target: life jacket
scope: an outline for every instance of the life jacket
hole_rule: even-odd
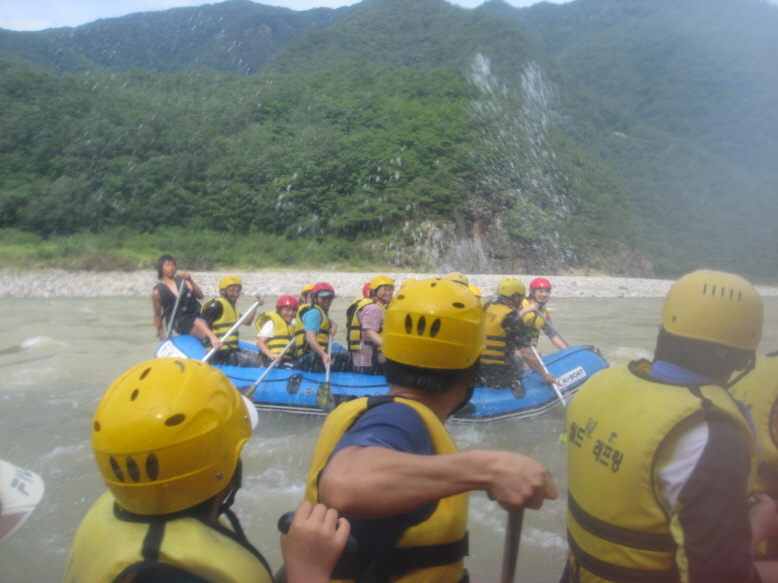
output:
[[[316,334],[316,339],[320,347],[326,352],[329,344],[329,334],[330,324],[328,316],[321,307],[316,304],[303,304],[299,309],[296,318],[295,336],[297,353],[298,357],[304,356],[313,351],[305,339],[305,330],[303,320],[303,315],[309,310],[314,308],[320,312],[322,319],[320,327]]]
[[[760,447],[758,474],[755,485],[755,491],[767,493],[773,497],[778,497],[778,416],[778,353],[769,356],[757,358],[755,368],[733,386],[730,390],[733,397],[741,401],[749,408],[754,422],[758,443]]]
[[[373,342],[363,338],[362,331],[362,327],[359,316],[363,308],[371,304],[377,304],[385,314],[386,310],[385,305],[373,298],[367,298],[363,297],[354,301],[347,310],[346,317],[347,333],[346,331],[348,352],[359,352],[364,344],[373,345],[376,352],[380,352],[380,346],[374,346]],[[381,333],[383,329],[383,324],[378,332]]]
[[[75,536],[66,566],[65,583],[124,583],[133,580],[133,573],[154,567],[174,567],[202,578],[210,583],[273,583],[271,572],[265,559],[245,538],[239,526],[234,530],[221,523],[213,523],[193,517],[170,518],[130,514],[119,508],[111,494],[107,491],[92,507],[83,520]]]
[[[530,312],[524,315],[524,320],[525,326],[529,329],[529,333],[532,340],[532,344],[535,345],[538,343],[540,332],[546,325],[543,319],[539,316],[537,312]],[[551,315],[547,312],[545,304],[540,306],[540,314],[547,320],[551,320]],[[526,298],[522,300],[521,309],[528,307],[532,303],[532,299]]]
[[[200,313],[200,304],[194,296],[192,292],[186,284],[182,285],[183,279],[176,275],[174,278],[176,289],[181,289],[181,298],[178,302],[178,306],[176,310],[176,316],[180,316],[196,314]],[[169,287],[160,281],[153,288],[159,293],[162,310],[162,318],[168,324],[177,300],[176,294],[171,291]]]
[[[222,343],[222,347],[219,351],[225,351],[238,350],[239,346],[239,338],[237,330],[227,338],[222,338],[235,324],[240,319],[241,314],[227,298],[220,296],[207,301],[202,308],[203,313],[215,302],[219,303],[222,307],[222,315],[210,325],[214,334],[219,337]]]
[[[274,322],[274,335],[266,341],[266,345],[272,354],[280,354],[288,344],[295,336],[295,326],[285,320],[276,312],[261,313],[257,318],[255,326],[257,334],[265,324],[271,320]],[[287,350],[284,356],[284,360],[294,360],[296,356],[296,343]]]
[[[747,442],[755,460],[755,442],[748,423],[732,397],[720,386],[682,386],[666,384],[649,377],[651,364],[644,360],[601,371],[585,383],[570,403],[567,416],[568,460],[568,572],[574,573],[581,582],[646,583],[680,582],[680,576],[675,560],[676,544],[670,530],[669,517],[670,511],[658,497],[659,488],[654,479],[659,448],[674,431],[714,412],[723,413],[732,421]],[[756,466],[753,462],[749,485],[752,481]]]
[[[464,558],[467,554],[467,524],[469,493],[466,492],[439,500],[432,514],[424,521],[405,530],[395,543],[394,547],[376,561],[375,567],[378,580],[400,581],[404,583],[456,583],[462,580],[464,573]],[[456,453],[458,449],[440,420],[424,405],[411,399],[384,395],[355,399],[341,404],[328,415],[315,448],[306,486],[305,499],[315,504],[319,502],[318,481],[321,474],[339,440],[360,416],[370,408],[394,401],[410,406],[419,413],[429,432],[435,454],[440,455]],[[333,581],[354,581],[357,574],[351,565],[338,565]]]
[[[493,365],[506,365],[507,336],[502,326],[505,317],[512,312],[517,311],[512,307],[502,303],[488,302],[485,307],[486,339],[485,347],[481,355],[481,363]]]

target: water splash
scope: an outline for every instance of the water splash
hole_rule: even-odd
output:
[[[547,270],[575,260],[574,244],[567,232],[572,213],[572,205],[565,186],[567,178],[557,165],[552,136],[554,127],[561,120],[552,107],[557,97],[541,66],[535,62],[528,63],[522,72],[520,92],[512,91],[492,73],[490,59],[479,53],[471,65],[471,80],[481,94],[472,104],[472,114],[480,133],[480,146],[476,154],[479,167],[483,169],[476,187],[472,207],[481,213],[475,215],[486,224],[486,236],[492,247],[500,251],[499,259],[513,260],[512,269]]]

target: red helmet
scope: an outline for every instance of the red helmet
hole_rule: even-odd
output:
[[[296,309],[299,308],[299,303],[297,299],[292,296],[286,295],[280,297],[277,302],[276,307],[278,308],[290,306]]]
[[[327,291],[330,294],[335,295],[335,291],[333,287],[329,283],[323,282],[319,282],[314,285],[310,295],[315,296],[322,294],[327,295]]]
[[[549,280],[539,277],[533,280],[530,284],[530,290],[541,288],[545,288],[551,290],[552,286]]]
[[[365,298],[370,297],[371,287],[371,282],[366,282],[368,283],[365,283],[362,290],[362,294]]]

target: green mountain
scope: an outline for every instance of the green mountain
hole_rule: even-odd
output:
[[[258,71],[269,57],[295,37],[333,25],[354,12],[356,7],[344,7],[336,9],[320,8],[300,12],[281,7],[267,6],[246,0],[230,0],[217,4],[207,4],[197,7],[176,8],[160,12],[137,13],[117,18],[103,19],[85,25],[32,32],[17,32],[0,29],[0,57],[12,62],[63,73],[83,73],[98,69],[122,72],[134,67],[169,72],[192,68],[206,67],[248,75]]]
[[[404,265],[432,264],[466,270],[559,270],[589,267],[627,275],[671,275],[702,266],[772,277],[778,273],[778,241],[773,218],[776,212],[775,131],[773,71],[767,71],[765,35],[744,38],[754,23],[755,1],[713,0],[724,16],[712,21],[700,0],[580,0],[560,6],[543,4],[521,10],[493,0],[476,10],[465,10],[438,0],[368,0],[347,10],[301,13],[292,33],[260,46],[260,33],[235,43],[245,19],[226,16],[257,5],[235,1],[207,7],[209,16],[192,25],[197,9],[179,9],[159,14],[164,41],[151,34],[138,44],[132,18],[155,19],[149,14],[92,23],[117,27],[92,45],[79,29],[79,51],[61,51],[60,65],[45,62],[40,33],[20,33],[6,54],[10,61],[61,71],[65,60],[83,59],[91,75],[54,77],[5,63],[0,70],[0,193],[0,227],[18,227],[44,234],[129,227],[149,231],[174,221],[185,226],[237,232],[261,231],[303,241],[337,237],[355,241],[361,251]],[[261,67],[247,79],[204,69],[169,74],[169,70],[207,66],[244,75]],[[106,55],[108,37],[125,39],[121,56]],[[745,91],[731,90],[731,79],[748,79]],[[115,73],[132,65],[163,71]],[[717,48],[725,40],[736,49]],[[197,45],[189,35],[208,40]]]

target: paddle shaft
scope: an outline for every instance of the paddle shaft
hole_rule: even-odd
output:
[[[536,313],[537,315],[551,331],[554,335],[558,337],[565,345],[570,346],[557,330],[555,328],[550,319],[543,316],[543,314],[538,311]]]
[[[252,385],[251,390],[255,390],[256,388],[273,368],[274,368],[283,357],[290,347],[296,342],[295,338],[292,338],[279,355],[280,357],[279,361],[273,360],[271,364],[267,367],[255,383]]]
[[[258,299],[250,308],[221,338],[228,338],[237,330],[239,326],[243,324],[244,320],[260,305],[262,299]],[[217,352],[217,348],[212,348],[205,356],[202,360],[204,362],[208,362],[213,355]]]
[[[173,310],[170,316],[170,319],[166,331],[165,338],[162,340],[167,340],[171,335],[175,317],[179,304],[181,298],[182,292],[186,284],[185,280],[182,279],[181,284],[178,290],[178,294],[175,301]]]
[[[327,351],[327,355],[329,359],[329,361],[326,366],[325,379],[325,384],[329,384],[331,364],[332,342],[332,337],[333,336],[329,335]]]
[[[548,369],[542,359],[535,346],[531,346],[531,348],[542,368],[546,374],[550,374],[549,373]],[[552,386],[558,398],[562,403],[565,407],[567,405],[561,392],[555,381]]]
[[[517,562],[519,551],[519,546],[523,522],[524,508],[515,510],[509,512],[506,533],[503,556],[501,579],[500,583],[514,583]]]

